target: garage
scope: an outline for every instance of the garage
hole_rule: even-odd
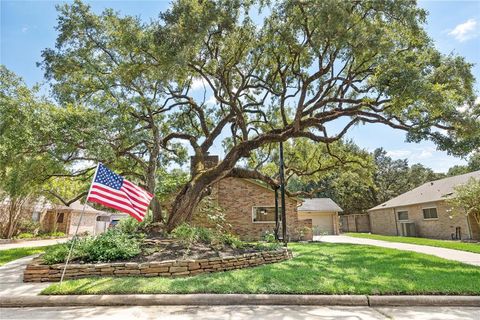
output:
[[[339,233],[339,222],[338,213],[343,211],[334,201],[329,198],[315,198],[311,199],[304,199],[302,205],[298,209],[298,218],[302,220],[305,219],[312,219],[312,231],[314,236],[325,235],[334,235]]]

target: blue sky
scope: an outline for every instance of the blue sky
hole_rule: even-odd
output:
[[[57,14],[54,6],[63,1],[15,1],[1,0],[1,41],[0,62],[22,77],[29,86],[43,81],[43,73],[35,64],[41,60],[41,50],[48,47],[54,47],[56,35],[55,27]],[[473,71],[476,78],[480,80],[480,1],[420,1],[419,5],[428,10],[429,14],[426,29],[442,53],[454,53],[466,57],[467,61],[475,64]],[[405,143],[405,133],[380,125],[357,126],[349,132],[348,137],[352,139],[360,146],[369,150],[382,146],[393,158],[408,158],[411,164],[416,163],[421,163],[439,172],[445,172],[450,167],[456,164],[464,164],[465,160],[449,156],[444,152],[437,151],[433,143],[425,142],[417,144]],[[146,21],[156,18],[159,12],[169,7],[169,1],[87,1],[97,13],[106,8],[113,8],[123,14],[137,15]],[[476,90],[480,92],[480,86],[477,79]]]

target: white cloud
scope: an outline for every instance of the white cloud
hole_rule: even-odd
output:
[[[205,103],[206,104],[208,104],[213,105],[217,103],[217,101],[214,95],[213,95],[209,97],[210,98],[206,100]]]
[[[191,90],[196,91],[194,90],[202,89],[206,87],[207,83],[203,78],[194,78],[192,81],[191,86]]]
[[[389,150],[391,151],[387,151],[387,155],[393,158],[404,158],[410,156],[412,152],[408,150]]]
[[[474,103],[475,105],[479,105],[480,103],[480,96],[479,96],[475,99]]]
[[[25,25],[21,28],[21,32],[24,33],[25,33],[29,30],[29,26],[27,25]]]
[[[463,23],[458,25],[452,30],[448,33],[448,34],[452,36],[456,39],[461,42],[463,42],[476,37],[478,33],[476,29],[477,25],[477,21],[474,19],[468,19],[467,21]]]

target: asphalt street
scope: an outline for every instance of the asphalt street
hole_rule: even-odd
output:
[[[144,320],[157,319],[179,320],[196,319],[208,320],[219,319],[223,320],[270,319],[278,320],[317,319],[366,320],[380,319],[413,320],[480,320],[480,308],[466,307],[384,307],[380,308],[360,307],[312,306],[147,306],[143,307],[134,306],[132,307],[60,307],[28,308],[8,308],[0,309],[0,319],[5,320],[88,320],[107,320],[140,319]]]

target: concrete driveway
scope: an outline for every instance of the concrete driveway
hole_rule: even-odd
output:
[[[49,239],[41,240],[23,241],[5,244],[0,244],[0,251],[3,250],[18,248],[29,247],[38,247],[52,245],[59,243],[63,243],[68,241],[70,239],[66,238],[61,238],[59,239]]]
[[[425,254],[433,255],[442,258],[456,261],[476,266],[480,266],[480,254],[469,252],[450,249],[435,247],[403,243],[389,242],[385,241],[362,238],[351,237],[342,235],[328,235],[324,236],[315,236],[314,241],[330,243],[344,243],[376,246],[401,250],[412,251]]]

